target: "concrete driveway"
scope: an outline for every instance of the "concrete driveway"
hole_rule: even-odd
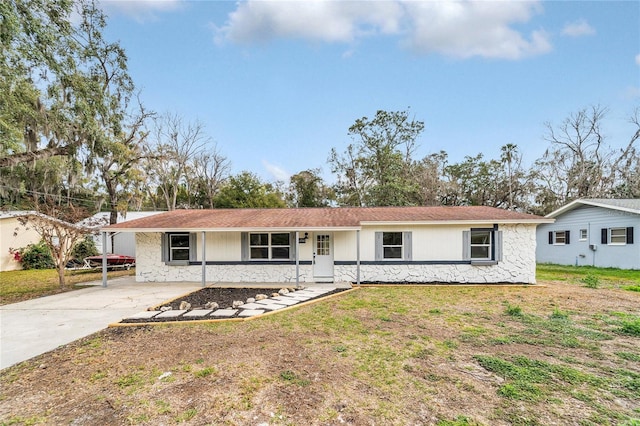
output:
[[[163,302],[201,288],[200,283],[136,283],[133,276],[110,280],[107,288],[103,288],[100,282],[89,283],[92,287],[3,306],[0,306],[0,370],[106,328],[109,324]]]

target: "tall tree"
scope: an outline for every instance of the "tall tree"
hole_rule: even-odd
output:
[[[194,183],[193,188],[198,197],[198,204],[203,207],[208,208],[212,208],[216,207],[215,202],[220,189],[228,176],[231,164],[228,159],[222,155],[215,144],[208,150],[200,156],[196,156],[193,162],[192,170]]]
[[[308,169],[300,172],[290,177],[290,182],[286,198],[287,204],[291,207],[324,207],[329,205],[330,201],[334,198],[332,190],[324,184],[323,180],[319,175],[320,169]]]
[[[281,208],[286,207],[282,194],[273,184],[262,182],[258,176],[248,171],[244,171],[237,175],[229,177],[221,188],[216,199],[215,205],[219,208]]]
[[[357,120],[349,129],[348,133],[354,142],[348,146],[345,152],[341,155],[333,148],[329,159],[333,172],[339,176],[336,189],[340,204],[368,206],[400,205],[415,204],[416,194],[418,189],[413,180],[411,172],[413,168],[412,156],[417,146],[417,140],[424,129],[424,123],[409,118],[409,111],[390,112],[379,110],[373,118],[363,117]]]
[[[605,135],[601,129],[608,110],[600,106],[592,106],[570,115],[557,127],[547,122],[547,132],[545,139],[551,144],[543,156],[535,162],[534,167],[536,173],[538,188],[536,196],[537,202],[541,206],[540,213],[547,213],[577,198],[588,198],[609,197],[632,176],[630,172],[637,157],[638,129],[620,150],[611,149],[605,142]],[[638,123],[636,112],[636,128]]]
[[[168,210],[176,210],[178,197],[181,186],[190,186],[191,181],[188,175],[189,169],[197,157],[201,155],[206,146],[211,143],[210,137],[205,133],[203,124],[197,121],[187,122],[177,114],[167,113],[155,120],[155,127],[152,137],[154,144],[151,149],[153,154],[145,163],[145,172],[147,183],[147,191],[152,195],[157,191],[161,195]]]

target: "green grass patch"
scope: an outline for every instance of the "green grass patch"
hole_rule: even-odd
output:
[[[483,368],[503,378],[506,382],[497,391],[499,395],[509,399],[537,402],[551,398],[554,391],[565,391],[575,386],[589,386],[596,390],[604,381],[598,377],[581,371],[577,369],[559,364],[553,364],[543,361],[531,359],[524,356],[516,356],[506,359],[494,356],[476,355],[475,359]]]
[[[537,280],[560,281],[566,281],[572,283],[579,283],[588,276],[594,277],[590,279],[597,279],[599,284],[603,287],[618,287],[623,288],[627,286],[640,286],[640,272],[637,270],[629,270],[614,268],[601,268],[589,266],[576,266],[548,264],[537,264]]]
[[[83,288],[82,284],[93,281],[100,281],[102,278],[102,271],[69,271],[66,275],[66,288],[61,289],[58,280],[57,271],[52,269],[47,269],[43,270],[30,270],[8,271],[0,272],[0,305],[8,304],[80,288]],[[135,275],[135,269],[129,270],[108,271],[108,278],[112,278],[131,275]]]
[[[280,379],[288,383],[303,387],[308,385],[312,382],[309,380],[301,377],[296,373],[290,370],[285,370],[280,373]]]

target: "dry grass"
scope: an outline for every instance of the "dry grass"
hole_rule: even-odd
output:
[[[455,425],[636,425],[640,416],[640,293],[611,287],[592,289],[580,284],[578,276],[575,281],[545,282],[545,286],[452,286],[364,288],[348,294],[248,322],[109,329],[0,372],[0,422],[7,424],[95,424],[286,425],[403,425],[412,424]]]
[[[8,304],[43,296],[69,291],[83,287],[81,284],[92,281],[97,281],[102,279],[102,272],[93,270],[91,271],[69,271],[66,275],[66,287],[62,290],[59,285],[57,271],[52,269],[44,270],[25,270],[0,272],[0,305]],[[135,269],[129,270],[118,270],[109,272],[107,277],[112,278],[135,274]]]

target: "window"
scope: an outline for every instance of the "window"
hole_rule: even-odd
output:
[[[557,245],[561,245],[570,244],[570,231],[550,231],[549,234],[549,244]]]
[[[249,233],[249,258],[252,260],[289,260],[290,258],[291,247],[290,242],[290,233]]]
[[[467,231],[463,231],[463,260],[469,261],[473,265],[492,265],[502,261],[502,246],[503,232],[499,230],[497,224],[492,228],[472,228]]]
[[[383,259],[403,259],[402,253],[403,243],[402,232],[383,232]]]
[[[163,247],[162,252],[163,261],[167,263],[180,264],[188,264],[190,261],[195,260],[196,252],[196,234],[188,233],[168,233],[164,235],[162,242]]]
[[[601,228],[601,244],[619,245],[634,244],[634,227],[617,227],[613,228]]]
[[[488,260],[492,258],[491,252],[492,240],[492,235],[493,231],[485,230],[472,230],[470,237],[470,251],[471,259]]]
[[[626,244],[627,242],[627,232],[626,228],[610,228],[610,235],[609,244]]]
[[[412,243],[411,232],[375,232],[375,257],[376,261],[391,260],[389,261],[403,260],[408,261],[412,260]]]
[[[588,233],[587,229],[580,229],[580,240],[583,241],[587,240],[588,238]]]

